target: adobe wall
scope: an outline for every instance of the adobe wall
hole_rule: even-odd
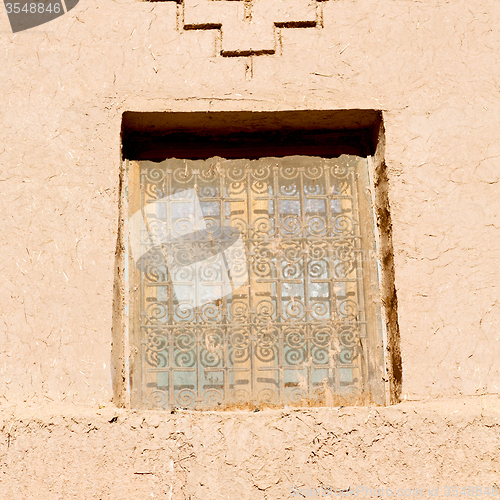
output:
[[[499,460],[500,456],[500,404],[497,397],[484,396],[426,403],[408,402],[381,408],[322,408],[299,410],[269,410],[258,412],[205,412],[181,411],[177,413],[128,411],[109,407],[99,409],[28,406],[4,408],[0,442],[0,499],[76,500],[161,499],[188,500],[221,499],[282,500],[292,498],[468,498],[491,499],[500,496]]]
[[[186,486],[184,498],[284,498],[273,471],[259,484],[265,460],[274,453],[257,442],[238,448],[244,455],[227,457],[235,451],[218,444],[219,426],[227,440],[239,435],[229,415],[147,416],[167,423],[138,430],[129,424],[137,415],[109,408],[112,400],[111,351],[121,153],[120,124],[124,111],[249,111],[373,109],[382,111],[385,130],[385,155],[389,184],[403,372],[402,399],[420,401],[477,396],[456,407],[451,418],[434,409],[427,429],[427,405],[414,403],[418,417],[406,424],[403,406],[376,410],[381,422],[372,419],[369,409],[346,409],[348,424],[359,437],[354,458],[343,457],[342,445],[332,441],[329,453],[313,442],[309,427],[317,428],[318,439],[340,424],[334,410],[308,410],[288,418],[289,431],[270,430],[281,451],[293,446],[291,434],[299,433],[301,442],[291,459],[305,485],[319,478],[326,469],[338,485],[425,477],[460,482],[493,481],[498,469],[497,425],[482,419],[478,395],[500,393],[500,307],[497,297],[500,269],[499,212],[500,102],[497,95],[500,78],[500,6],[497,1],[327,0],[323,4],[323,28],[281,29],[281,47],[275,55],[224,57],[216,54],[216,30],[177,30],[176,2],[149,3],[136,0],[82,0],[71,12],[43,26],[12,35],[4,8],[0,7],[1,106],[0,111],[0,200],[3,235],[0,246],[0,409],[6,424],[15,419],[16,441],[1,449],[11,498],[81,498],[122,498],[129,483],[149,494],[153,478],[135,474],[135,461],[153,456],[167,479],[169,450],[158,447],[167,439],[177,472]],[[272,427],[274,414],[246,414],[246,432],[259,436],[264,422]],[[180,452],[172,432],[193,432],[195,420],[198,434]],[[128,422],[121,427],[106,424],[108,413],[98,415],[99,404]],[[37,418],[35,408],[43,403],[65,404]],[[193,482],[204,476],[211,494],[202,493]],[[53,473],[42,467],[41,456],[54,461]],[[197,447],[201,462],[189,457],[188,446]],[[380,426],[388,431],[380,442],[375,437]],[[247,479],[230,485],[236,471]],[[358,472],[365,456],[370,472]],[[53,435],[49,425],[52,414],[57,414]],[[391,417],[402,430],[392,432]],[[81,479],[92,469],[94,480]],[[108,449],[98,460],[95,450]],[[499,409],[495,396],[490,406]],[[2,431],[6,445],[8,426]],[[72,414],[83,415],[71,423]]]

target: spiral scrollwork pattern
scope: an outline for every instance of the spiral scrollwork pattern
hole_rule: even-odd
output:
[[[160,163],[138,162],[140,181],[139,202],[146,217],[149,203],[160,202],[141,237],[143,245],[156,241],[156,246],[144,255],[133,273],[131,324],[137,325],[143,401],[151,408],[217,408],[250,404],[275,405],[326,404],[339,394],[362,393],[365,388],[363,339],[366,334],[363,256],[366,252],[360,229],[360,213],[358,209],[358,157],[344,155],[329,159],[303,156],[249,160],[228,160],[216,157],[205,160],[166,160]],[[200,283],[211,292],[209,300],[200,296]],[[247,282],[234,286],[235,277],[245,277],[248,271]],[[230,246],[240,234],[243,242],[241,247]],[[196,214],[193,207],[197,196],[199,203]]]

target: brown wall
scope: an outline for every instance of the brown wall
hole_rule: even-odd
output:
[[[475,2],[331,1],[324,3],[324,28],[282,29],[283,55],[253,57],[253,79],[245,79],[246,57],[213,57],[215,30],[176,31],[174,2],[83,2],[71,13],[40,27],[12,36],[5,13],[0,17],[3,62],[0,159],[2,170],[0,186],[4,235],[2,243],[1,344],[2,392],[10,399],[40,395],[79,402],[105,402],[111,399],[110,354],[114,260],[116,243],[121,114],[126,110],[161,111],[328,109],[383,109],[386,134],[386,160],[389,174],[404,375],[403,395],[414,399],[499,392],[499,310],[494,289],[499,280],[497,166],[500,149],[500,105],[497,95],[500,6],[494,1]]]
[[[0,250],[0,404],[67,403],[97,407],[112,402],[111,360],[112,310],[117,236],[122,114],[126,111],[252,111],[373,109],[382,111],[385,129],[385,158],[388,172],[403,369],[402,399],[418,400],[500,393],[500,311],[497,288],[500,278],[500,199],[498,192],[500,153],[500,30],[500,4],[496,1],[331,0],[324,2],[323,28],[282,29],[282,54],[248,57],[223,57],[215,54],[217,30],[177,30],[175,2],[148,3],[137,0],[83,0],[69,13],[43,26],[12,35],[4,8],[0,6],[0,138],[0,214],[3,233]],[[438,453],[434,444],[421,453]],[[27,492],[9,498],[28,498]]]
[[[457,498],[495,499],[500,495],[499,461],[500,437],[500,405],[497,397],[485,396],[467,400],[453,400],[424,403],[408,403],[382,408],[323,408],[300,410],[268,410],[260,412],[181,412],[174,415],[163,412],[131,412],[110,407],[99,409],[75,408],[5,408],[0,441],[0,498],[11,499],[145,500],[155,498],[172,500],[238,499],[259,500],[318,497],[331,498],[452,498],[452,487],[458,488]],[[306,491],[323,486],[345,491],[336,495],[320,490],[321,495]],[[289,496],[294,486],[302,490],[304,496]],[[458,493],[473,486],[473,493]],[[382,495],[372,492],[378,488],[385,489]]]

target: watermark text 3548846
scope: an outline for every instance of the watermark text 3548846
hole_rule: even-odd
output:
[[[78,4],[79,0],[4,0],[5,7],[7,12],[12,30],[14,33],[35,27],[57,18],[63,15],[72,9]]]

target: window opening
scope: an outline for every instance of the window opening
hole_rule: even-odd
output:
[[[368,173],[368,158],[350,153],[327,157],[295,155],[249,159],[214,156],[204,159],[171,158],[160,162],[128,160],[129,266],[131,357],[132,405],[154,408],[184,408],[205,409],[252,405],[335,405],[376,399],[383,391],[383,358],[376,253]]]

